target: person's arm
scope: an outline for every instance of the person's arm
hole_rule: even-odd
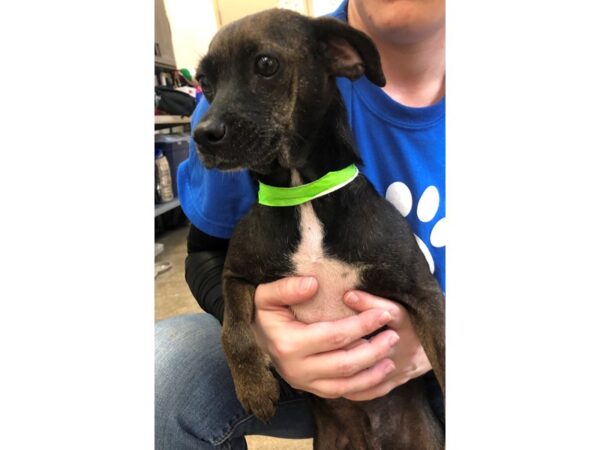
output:
[[[258,286],[255,299],[256,315],[253,327],[260,345],[270,356],[277,370],[290,385],[326,398],[345,397],[355,400],[366,400],[383,395],[394,387],[431,369],[406,313],[399,304],[355,291],[360,301],[350,302],[346,297],[347,305],[358,311],[358,315],[335,321],[306,324],[297,321],[288,306],[312,298],[318,287],[315,279],[308,285],[301,282],[311,278],[290,277]],[[221,277],[228,241],[207,235],[192,225],[188,237],[188,256],[186,260],[186,280],[194,296],[203,310],[213,315],[222,323],[224,306],[222,292]],[[388,329],[367,340],[360,338],[387,324]],[[399,340],[403,341],[403,346],[396,345]]]
[[[271,356],[271,360],[279,373],[291,386],[327,398],[345,397],[354,400],[369,400],[384,395],[395,387],[431,370],[431,366],[416,335],[406,311],[400,304],[359,291],[353,291],[344,296],[345,303],[356,311],[357,315],[338,320],[308,324],[297,321],[288,306],[313,298],[319,285],[313,277],[290,277],[257,286],[255,296],[255,319],[253,325],[254,332],[260,346]],[[384,326],[388,328],[367,340],[363,338]]]
[[[185,264],[185,279],[194,297],[202,309],[215,317],[222,323],[223,319],[223,298],[221,277],[229,240],[217,238],[204,233],[192,224],[188,236],[187,247],[188,253]]]

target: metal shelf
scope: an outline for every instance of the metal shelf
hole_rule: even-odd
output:
[[[166,115],[155,115],[155,125],[165,125],[186,124],[190,124],[190,117],[186,116]]]
[[[178,126],[182,126],[189,125],[191,118],[186,116],[166,115],[155,115],[155,129],[168,128],[172,128]],[[165,203],[155,204],[155,217],[157,217],[164,213],[173,209],[180,206],[179,198],[175,197],[172,201]]]
[[[175,198],[169,202],[165,203],[157,204],[155,206],[155,217],[157,217],[162,214],[179,206],[180,206],[180,203],[179,198]]]

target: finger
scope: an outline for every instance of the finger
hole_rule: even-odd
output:
[[[358,312],[362,312],[374,308],[383,309],[389,311],[392,316],[392,319],[389,325],[394,328],[398,328],[405,323],[407,319],[409,319],[407,310],[400,304],[396,302],[361,291],[356,290],[347,292],[344,296],[344,301],[347,306]]]
[[[352,348],[346,348],[342,350],[336,350],[311,356],[305,359],[305,367],[314,380],[332,378],[349,377],[373,366],[378,362],[383,359],[390,356],[392,347],[399,341],[398,335],[392,330],[387,330],[379,334],[369,341],[356,341],[360,343]]]
[[[302,339],[306,345],[306,349],[311,351],[307,355],[341,349],[361,338],[388,324],[392,317],[389,312],[376,309],[372,309],[356,315],[334,321],[330,321],[318,322],[307,325],[302,331]]]
[[[261,309],[276,309],[281,307],[299,303],[313,297],[317,290],[318,286],[316,278],[312,277],[288,277],[269,283],[260,284],[257,288],[255,294],[255,307]]]
[[[394,363],[390,359],[385,358],[369,369],[364,370],[353,376],[345,378],[315,380],[311,385],[318,395],[325,398],[334,398],[345,397],[354,393],[369,390],[382,383],[388,375],[392,373],[395,369]]]

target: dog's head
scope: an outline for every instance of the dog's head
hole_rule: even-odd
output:
[[[309,141],[318,128],[336,91],[335,77],[342,76],[355,80],[365,74],[376,85],[383,86],[385,82],[377,50],[367,35],[337,20],[330,18],[309,18],[285,9],[273,9],[243,18],[224,27],[215,36],[197,70],[197,78],[210,105],[205,115],[194,131],[194,136],[200,156],[206,167],[224,170],[250,169],[259,173],[266,173],[279,166],[286,168],[299,168],[306,162]]]

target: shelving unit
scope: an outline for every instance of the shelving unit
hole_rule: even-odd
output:
[[[175,55],[172,43],[172,37],[171,28],[163,0],[155,0],[155,43],[154,47],[155,57],[155,64],[170,69],[175,69],[176,65]]]
[[[176,125],[181,125],[190,124],[190,117],[183,116],[163,115],[156,115],[155,118],[155,128],[160,126],[164,126],[169,127]]]
[[[163,129],[172,129],[175,127],[184,127],[189,129],[190,121],[190,117],[183,116],[163,115],[155,115],[155,131]],[[175,197],[174,199],[168,202],[155,204],[155,218],[171,210],[180,206],[180,202],[178,197]],[[176,177],[176,174],[171,174],[172,177]]]
[[[169,202],[165,203],[157,204],[155,206],[155,217],[157,217],[164,213],[173,209],[181,205],[180,204],[179,198],[175,198]]]
[[[159,84],[163,84],[160,80],[160,74],[177,71],[177,64],[172,43],[172,39],[171,28],[165,7],[164,0],[155,0],[155,76]],[[155,115],[155,134],[164,133],[184,132],[189,131],[190,125],[190,117],[183,116],[163,115]],[[176,197],[168,202],[155,204],[155,219],[163,214],[180,206],[180,199]],[[176,177],[176,173],[171,173],[172,180]],[[173,82],[173,76],[167,77]]]

